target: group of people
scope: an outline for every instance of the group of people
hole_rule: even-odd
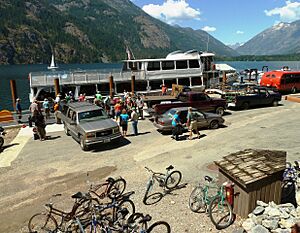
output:
[[[187,117],[187,123],[186,123],[189,128],[189,135],[188,139],[191,140],[193,139],[193,132],[194,130],[196,134],[199,139],[200,139],[200,133],[198,129],[197,122],[197,117],[195,113],[194,111],[193,113],[192,107],[189,107],[186,119]],[[179,135],[182,135],[183,125],[180,118],[181,111],[177,111],[174,115],[172,119],[172,129],[173,127],[172,134],[172,138],[176,140],[177,142],[179,139]]]

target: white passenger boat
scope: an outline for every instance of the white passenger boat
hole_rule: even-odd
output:
[[[195,50],[191,50],[186,52],[176,51],[168,54],[166,58],[150,59],[140,59],[124,60],[123,65],[121,70],[88,70],[58,71],[54,70],[47,72],[33,72],[29,74],[30,86],[30,101],[33,97],[42,98],[52,95],[54,91],[54,79],[59,79],[60,88],[62,92],[73,91],[75,98],[81,93],[85,93],[92,96],[98,90],[106,94],[109,90],[109,76],[113,76],[114,88],[115,93],[121,93],[125,90],[131,91],[131,86],[130,81],[132,76],[135,76],[135,81],[136,85],[135,90],[140,92],[147,91],[149,92],[160,89],[161,85],[164,84],[170,89],[173,84],[177,84],[192,87],[200,87],[204,89],[219,82],[219,79],[214,80],[217,71],[214,70],[214,53],[200,52]]]

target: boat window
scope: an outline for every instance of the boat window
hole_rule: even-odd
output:
[[[189,60],[189,68],[200,68],[199,61],[200,60]]]
[[[147,70],[150,71],[160,70],[160,62],[158,61],[151,61],[153,62],[148,62]]]
[[[124,62],[122,67],[122,71],[128,71],[128,63],[126,62]]]
[[[185,60],[181,60],[183,61],[176,61],[176,69],[187,69],[188,68],[187,61]]]
[[[162,70],[171,70],[175,68],[174,65],[174,61],[163,61],[162,64]]]
[[[129,68],[132,70],[137,70],[137,62],[129,62]]]
[[[138,62],[138,69],[141,70],[142,70],[142,62]]]

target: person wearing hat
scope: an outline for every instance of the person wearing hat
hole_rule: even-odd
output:
[[[137,127],[138,123],[138,119],[139,117],[136,111],[136,108],[134,107],[132,107],[131,120],[132,122],[133,132],[136,137],[138,134],[138,129]]]
[[[22,113],[22,108],[20,102],[21,101],[18,97],[16,100],[16,112],[18,116],[18,123],[21,123]]]
[[[200,138],[200,134],[198,130],[197,122],[197,118],[196,113],[192,111],[192,107],[190,107],[188,108],[187,121],[187,126],[188,126],[190,131],[188,140],[192,140],[193,131],[195,131],[198,137],[199,138]]]

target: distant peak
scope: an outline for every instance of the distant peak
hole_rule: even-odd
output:
[[[291,25],[288,23],[281,22],[277,24],[272,27],[273,30],[280,30],[288,27]]]

